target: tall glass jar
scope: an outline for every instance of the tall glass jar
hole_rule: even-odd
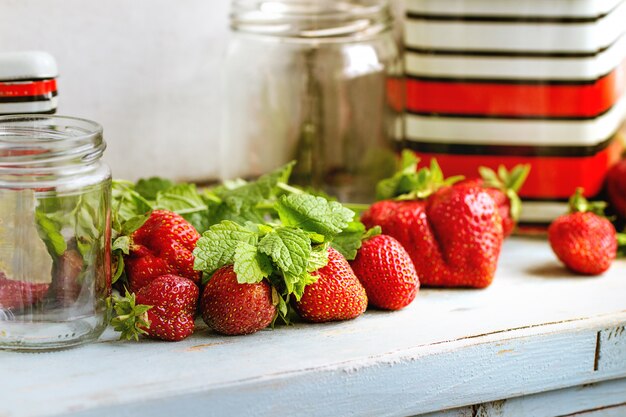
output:
[[[60,116],[18,115],[0,117],[0,348],[19,349],[47,349],[71,346],[97,339],[106,326],[106,299],[110,292],[110,209],[111,175],[109,168],[100,160],[105,148],[101,126],[91,121]]]
[[[234,0],[231,17],[232,35],[225,62],[225,111],[222,144],[222,177],[227,178],[257,176],[291,160],[298,160],[293,179],[302,185],[322,189],[344,201],[367,202],[373,198],[375,181],[389,175],[395,167],[394,148],[402,136],[402,109],[403,105],[402,66],[397,47],[391,30],[392,20],[388,3],[380,0]]]

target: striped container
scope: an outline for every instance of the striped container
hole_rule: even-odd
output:
[[[578,185],[584,187],[587,196],[594,196],[601,191],[606,170],[619,158],[622,148],[619,131],[626,114],[626,13],[626,0],[567,0],[408,0],[405,31],[407,88],[406,147],[414,150],[426,162],[433,157],[437,158],[446,174],[475,176],[479,165],[494,167],[503,164],[509,167],[522,163],[531,164],[531,173],[520,194],[525,200],[522,221],[528,225],[545,224],[564,211],[567,198]]]
[[[51,114],[56,112],[57,104],[57,87],[56,83],[57,67],[55,60],[50,54],[43,52],[18,52],[16,53],[0,53],[0,115],[17,114]]]

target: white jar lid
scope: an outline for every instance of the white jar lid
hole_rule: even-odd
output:
[[[58,76],[58,70],[56,61],[52,55],[46,52],[40,51],[26,51],[22,52],[14,52],[0,53],[0,81],[28,80],[33,79],[43,79],[54,78]]]

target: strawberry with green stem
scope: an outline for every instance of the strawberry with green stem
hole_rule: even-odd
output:
[[[573,196],[569,199],[570,210],[568,214],[559,217],[553,221],[548,230],[548,236],[551,247],[558,258],[567,268],[576,273],[587,275],[598,275],[606,271],[616,257],[618,244],[618,240],[623,241],[623,237],[618,235],[613,225],[604,215],[606,203],[601,201],[591,202],[584,198],[582,189],[578,188]]]
[[[465,180],[459,184],[470,186],[479,186],[484,188],[490,195],[498,207],[498,211],[502,219],[504,236],[507,237],[511,235],[520,217],[522,206],[522,202],[518,194],[530,172],[530,165],[517,165],[509,172],[504,165],[499,165],[497,172],[487,167],[480,167],[479,172],[482,178]]]
[[[381,181],[377,187],[378,197],[383,200],[372,205],[361,217],[367,227],[380,226],[383,233],[392,236],[402,244],[409,254],[422,284],[426,286],[485,288],[492,283],[503,239],[502,221],[494,200],[482,186],[457,184],[463,177],[444,178],[438,163],[433,159],[430,167],[417,170],[418,160],[411,151],[405,151],[402,156],[402,166],[399,172],[391,178]]]
[[[115,315],[111,322],[115,330],[121,332],[121,339],[132,340],[138,340],[140,335],[167,341],[180,341],[191,335],[194,330],[194,322],[199,293],[199,289],[194,282],[186,278],[174,275],[162,275],[151,281],[134,294],[127,292],[125,298],[116,298],[114,302]]]

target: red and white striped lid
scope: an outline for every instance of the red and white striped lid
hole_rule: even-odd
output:
[[[47,113],[55,113],[57,106],[57,91],[56,78],[58,74],[57,65],[53,56],[48,53],[39,51],[0,53],[0,114]]]

